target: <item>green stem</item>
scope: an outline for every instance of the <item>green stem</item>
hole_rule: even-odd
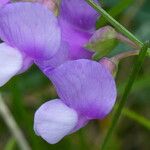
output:
[[[124,92],[123,96],[120,102],[119,103],[117,110],[116,110],[112,119],[112,121],[105,138],[102,144],[101,150],[107,149],[106,148],[106,147],[116,126],[117,123],[122,112],[123,108],[124,107],[128,97],[130,91],[131,91],[134,81],[135,81],[139,71],[140,70],[145,58],[148,48],[149,43],[146,43],[142,48],[138,56],[137,60],[134,65],[133,68],[132,72],[130,76],[126,86]]]
[[[94,8],[95,10],[101,14],[102,14],[103,17],[109,22],[119,31],[126,36],[132,41],[136,43],[140,48],[143,46],[143,43],[139,40],[130,32],[123,26],[112,17],[102,8],[91,0],[86,0],[88,4]]]
[[[133,111],[126,108],[124,108],[122,112],[123,115],[131,119],[132,120],[136,121],[136,122],[149,130],[150,130],[150,120],[146,118],[141,115],[140,115],[137,113]]]
[[[123,108],[122,113],[122,115],[128,118],[128,119],[132,119],[131,120],[136,122],[144,127],[149,130],[150,130],[150,120],[147,118],[146,118],[138,113],[134,111],[127,108]],[[118,104],[116,104],[116,106],[114,108],[115,112],[117,110],[118,106]]]

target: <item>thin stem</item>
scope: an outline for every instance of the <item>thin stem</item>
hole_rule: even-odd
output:
[[[127,108],[123,108],[122,113],[122,115],[136,122],[144,127],[149,130],[150,130],[150,120],[147,118],[146,118],[143,116],[134,111]],[[116,110],[118,108],[118,104],[116,104],[116,107],[115,105],[114,110]]]
[[[15,138],[17,142],[20,147],[21,150],[31,150],[31,149],[28,144],[24,136],[23,135],[23,134],[18,126],[9,110],[9,109],[2,98],[0,94],[0,113],[8,127],[12,133]]]
[[[120,102],[119,103],[118,108],[116,110],[112,119],[112,121],[107,133],[104,140],[102,144],[101,150],[107,149],[106,148],[106,147],[111,137],[114,130],[119,119],[122,112],[123,108],[125,105],[129,94],[132,88],[134,81],[135,81],[139,71],[140,70],[145,58],[148,48],[148,44],[149,43],[145,44],[144,45],[140,51],[139,55],[133,67],[133,69],[130,76],[126,86],[124,92],[123,96]]]
[[[149,130],[150,130],[150,120],[135,112],[126,108],[124,108],[122,112],[123,115],[131,119],[132,120],[136,121],[136,122]]]
[[[143,43],[139,40],[130,32],[123,26],[112,17],[102,8],[91,0],[86,0],[88,4],[92,7],[98,12],[109,22],[119,31],[122,33],[132,41],[136,43],[140,48],[143,46]]]
[[[131,56],[135,56],[139,54],[140,50],[130,50],[132,51],[123,52],[112,57],[111,60],[114,62],[118,62],[123,59],[126,58],[130,57]]]

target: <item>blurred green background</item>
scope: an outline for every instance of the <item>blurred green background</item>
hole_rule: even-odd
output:
[[[101,121],[98,120],[90,122],[87,126],[77,132],[66,137],[59,143],[54,145],[50,145],[40,138],[41,137],[36,136],[33,130],[33,118],[35,110],[44,102],[48,100],[53,99],[57,97],[55,90],[50,82],[40,71],[36,66],[32,66],[26,73],[19,75],[15,77],[5,86],[0,89],[4,99],[8,106],[15,119],[25,136],[32,150],[99,150],[102,141],[110,124],[112,113],[108,117]],[[148,123],[150,122],[150,68],[149,70],[150,61],[147,57],[143,66],[131,92],[126,107],[123,113],[120,121],[114,134],[108,149],[111,150],[150,150],[150,127]],[[150,0],[103,0],[103,7],[113,16],[140,39],[143,41],[145,40],[149,40],[150,34]],[[116,79],[118,92],[118,96],[117,101],[119,101],[124,89],[125,84],[131,71],[132,65],[133,65],[134,57],[125,59],[120,63],[118,73]],[[17,143],[14,138],[7,126],[0,115],[0,150],[20,150]],[[126,45],[118,44],[115,48],[112,54],[113,55],[116,53],[125,51],[130,49]],[[104,19],[101,18],[97,26],[99,27],[103,26],[107,24]],[[143,123],[146,118],[148,124]]]

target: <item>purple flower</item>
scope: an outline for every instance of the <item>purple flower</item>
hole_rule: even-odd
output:
[[[46,74],[47,75],[50,71],[54,69],[65,62],[66,60],[67,62],[70,58],[69,59],[68,44],[64,42],[62,42],[59,49],[55,55],[54,54],[53,58],[46,60],[35,60],[36,65],[42,70],[42,72]]]
[[[37,3],[17,3],[9,4],[0,10],[0,38],[4,41],[6,45],[10,47],[13,53],[12,48],[18,51],[22,57],[22,65],[12,72],[7,74],[7,70],[2,70],[5,72],[5,76],[7,80],[3,80],[3,84],[0,84],[0,87],[7,82],[10,78],[16,74],[21,73],[28,69],[34,61],[47,76],[47,70],[51,70],[58,66],[67,60],[72,59],[86,58],[90,58],[93,53],[88,51],[83,47],[91,37],[93,32],[95,28],[95,23],[98,16],[97,12],[90,7],[85,1],[80,1],[80,7],[77,6],[79,1],[78,0],[72,1],[67,1],[63,0],[61,5],[60,15],[58,21],[52,12],[43,6]],[[80,8],[79,11],[72,11],[72,7],[75,8]],[[1,73],[0,80],[5,79]],[[2,61],[1,65],[5,68]],[[84,6],[84,12],[82,11]],[[14,66],[18,66],[15,63]],[[87,18],[89,17],[90,21]],[[3,57],[3,54],[0,56]]]
[[[62,33],[62,39],[70,45],[69,50],[70,58],[73,59],[87,58],[91,58],[92,54],[92,52],[87,51],[84,47],[92,35],[93,32],[95,31],[96,21],[99,16],[99,14],[83,0],[62,0],[61,3],[60,9],[59,22],[61,27]]]
[[[57,52],[60,46],[61,42],[61,34],[57,19],[52,12],[45,7],[40,4],[36,3],[23,3],[19,3],[7,4],[6,6],[0,9],[0,38],[6,43],[0,44],[0,67],[1,65],[0,74],[0,86],[4,85],[10,78],[16,74],[24,71],[32,64],[33,60],[44,61],[51,59]]]
[[[0,8],[9,2],[11,0],[0,0]]]
[[[53,13],[43,6],[37,3],[15,3],[13,4],[9,4],[0,10],[0,35],[1,39],[11,46],[17,48],[26,54],[30,57],[34,59],[47,59],[52,58],[52,57],[57,51],[60,45],[60,41],[61,37],[60,30],[57,19],[54,15]]]
[[[80,59],[85,58],[91,58],[91,57],[93,53],[89,51],[85,48],[84,49],[84,44],[85,46],[92,35],[91,33],[83,31],[81,31],[72,26],[67,22],[64,20],[59,20],[60,26],[61,26],[62,38],[64,41],[68,43],[69,47],[69,58],[72,60]]]
[[[94,61],[83,59],[79,59],[81,60],[69,61],[61,65],[55,69],[49,72],[49,78],[53,83],[55,87],[60,98],[59,100],[53,100],[48,102],[44,104],[37,110],[35,114],[34,125],[34,129],[37,134],[43,138],[48,142],[52,144],[56,143],[61,140],[65,136],[76,131],[87,124],[90,120],[97,119],[103,119],[111,110],[114,105],[116,98],[116,89],[115,82],[111,74],[103,64]],[[60,104],[62,106],[60,109]]]
[[[96,22],[99,15],[96,10],[94,10],[90,5],[89,6],[85,0],[62,0],[61,4],[60,13],[60,18],[67,21],[68,23],[72,25],[76,28],[83,31],[83,30],[87,32],[88,31],[94,31],[95,29]],[[98,3],[98,1],[96,0],[94,1]]]

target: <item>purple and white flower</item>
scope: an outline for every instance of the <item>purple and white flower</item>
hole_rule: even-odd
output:
[[[97,119],[103,119],[112,109],[115,103],[116,97],[116,89],[115,82],[111,74],[107,68],[102,64],[94,61],[83,59],[79,59],[81,60],[69,61],[61,65],[55,69],[49,72],[49,78],[53,83],[60,99],[49,101],[45,103],[36,111],[34,121],[34,129],[36,133],[47,141],[51,144],[57,143],[59,141],[65,136],[71,133],[76,131],[87,124],[90,120]],[[60,105],[62,106],[60,109]]]
[[[63,137],[76,131],[85,126],[90,121],[94,119],[102,119],[111,111],[116,99],[116,87],[114,79],[109,70],[109,65],[104,65],[106,61],[97,62],[90,60],[79,58],[90,58],[93,53],[85,49],[84,47],[94,33],[96,21],[99,16],[99,14],[94,10],[83,0],[62,0],[60,7],[60,13],[58,19],[49,9],[38,3],[23,2],[8,4],[0,9],[0,37],[4,42],[0,46],[0,86],[4,85],[10,78],[19,73],[23,72],[29,68],[33,62],[38,65],[41,70],[47,75],[54,85],[58,94],[59,99],[52,100],[45,103],[36,111],[34,121],[34,128],[35,132],[49,143],[53,144],[59,142]]]
[[[57,52],[60,46],[61,42],[61,33],[57,18],[56,18],[52,12],[42,5],[37,3],[30,3],[21,2],[17,3],[8,4],[4,7],[0,9],[0,37],[5,43],[0,44],[0,68],[1,66],[0,73],[0,86],[4,85],[10,78],[16,74],[24,71],[36,60],[38,61],[51,59]],[[10,50],[10,55],[9,53]]]

